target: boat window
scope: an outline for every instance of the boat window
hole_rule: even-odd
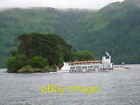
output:
[[[86,69],[87,69],[87,66],[84,66],[81,68]]]
[[[75,67],[70,67],[70,69],[75,69]]]
[[[88,66],[88,68],[93,68],[93,66]]]

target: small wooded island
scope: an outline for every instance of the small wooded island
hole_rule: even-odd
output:
[[[12,73],[25,73],[44,72],[56,72],[57,68],[61,67],[63,64],[63,62],[72,61],[83,60],[95,60],[95,58],[94,54],[88,51],[80,50],[76,50],[72,48],[72,46],[67,43],[66,42],[64,39],[59,36],[55,34],[49,33],[29,33],[21,35],[16,39],[19,41],[19,42],[16,48],[17,49],[15,49],[11,51],[11,55],[7,61],[7,63],[6,64],[8,69],[7,72]]]

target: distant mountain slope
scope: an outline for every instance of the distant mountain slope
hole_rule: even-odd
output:
[[[67,40],[71,44],[78,49],[84,49],[89,50],[94,52],[98,57],[103,55],[105,51],[109,51],[113,57],[113,62],[118,63],[124,62],[129,63],[140,63],[140,46],[139,48],[140,42],[140,7],[134,1],[133,3],[128,0],[124,2],[119,2],[113,3],[105,7],[98,11],[84,10],[59,10],[51,8],[43,8],[21,9],[13,9],[0,12],[0,57],[1,61],[6,58],[9,54],[10,49],[13,49],[16,44],[15,38],[23,33],[28,32],[51,32],[59,34]]]

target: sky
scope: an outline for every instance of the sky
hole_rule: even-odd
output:
[[[74,8],[89,9],[97,9],[101,8],[110,3],[118,1],[124,1],[122,0],[0,0],[0,8],[4,8],[19,7],[23,8],[30,7],[47,7],[62,8]]]

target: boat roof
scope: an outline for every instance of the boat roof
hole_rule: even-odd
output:
[[[68,63],[72,65],[75,64],[101,64],[102,63],[101,60],[97,60],[95,61],[78,61],[70,62]]]

